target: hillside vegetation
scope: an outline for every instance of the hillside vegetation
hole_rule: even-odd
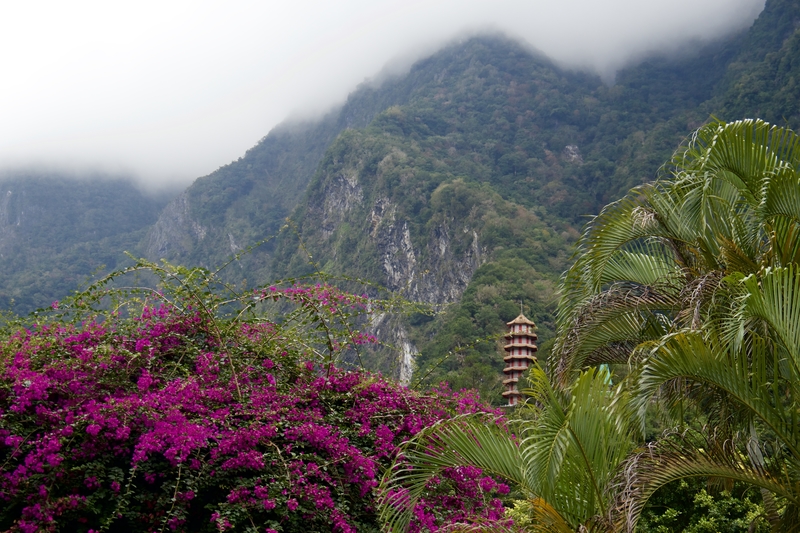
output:
[[[79,180],[64,175],[21,173],[0,177],[0,309],[26,313],[62,298],[101,271],[107,272],[126,264],[125,250],[135,250],[151,225],[156,221],[168,198],[148,195],[126,180],[97,177],[93,179]]]
[[[790,56],[791,40],[757,39],[765,24],[763,20],[754,26],[753,33],[710,45],[683,59],[653,58],[619,73],[615,86],[607,87],[597,77],[560,70],[547,60],[503,38],[481,38],[458,43],[413,67],[411,75],[429,80],[417,88],[408,104],[391,107],[378,115],[368,127],[343,133],[330,147],[292,220],[297,230],[282,236],[270,271],[277,276],[295,275],[316,268],[378,280],[416,300],[453,304],[435,319],[412,316],[407,333],[420,352],[416,360],[418,376],[433,384],[443,378],[456,387],[474,387],[497,399],[502,365],[496,342],[479,341],[503,331],[503,324],[522,310],[537,323],[545,353],[553,336],[554,286],[571,261],[567,252],[586,216],[634,186],[654,178],[683,138],[712,114],[726,117],[739,84],[729,81],[736,75],[752,75],[774,55]],[[786,16],[794,7],[777,5],[764,12],[767,22],[779,12]],[[374,364],[387,371],[396,367],[392,359]],[[406,340],[401,328],[395,344]],[[784,117],[792,126],[798,115]],[[767,46],[780,46],[776,52],[766,52]]]
[[[416,351],[416,377],[431,383],[446,378],[454,387],[471,386],[492,398],[499,389],[500,359],[492,337],[521,309],[538,324],[542,351],[546,353],[554,332],[555,286],[570,262],[569,250],[586,218],[634,186],[653,179],[684,138],[713,115],[725,121],[755,115],[795,128],[800,124],[796,95],[800,10],[791,0],[770,0],[750,30],[715,43],[700,44],[678,57],[651,57],[619,72],[612,86],[592,74],[563,70],[532,49],[497,34],[458,41],[414,65],[408,73],[358,87],[344,105],[317,120],[279,125],[241,158],[198,180],[165,208],[144,236],[144,227],[153,221],[147,206],[136,225],[125,222],[125,206],[106,218],[110,233],[93,235],[75,218],[51,226],[62,247],[36,248],[34,241],[22,241],[0,284],[3,294],[14,294],[20,311],[67,294],[75,278],[88,275],[98,263],[110,263],[126,248],[154,260],[163,258],[186,264],[216,267],[265,238],[269,242],[238,258],[222,275],[244,287],[319,269],[335,274],[365,278],[412,298],[446,306],[438,316],[413,315],[404,321],[377,318],[372,328],[399,350],[373,354],[372,367],[407,377]],[[69,275],[57,274],[50,285],[43,264],[71,269]],[[57,195],[58,188],[41,187],[43,194]],[[56,205],[53,195],[40,205]]]

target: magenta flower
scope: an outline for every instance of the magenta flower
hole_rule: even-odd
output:
[[[0,507],[15,515],[1,516],[21,532],[108,530],[107,523],[119,529],[143,531],[244,531],[256,523],[267,532],[320,531],[350,533],[361,523],[377,528],[375,492],[381,473],[394,461],[399,445],[436,421],[458,414],[486,410],[475,395],[440,389],[424,396],[376,375],[340,370],[329,361],[311,357],[312,340],[292,338],[297,332],[262,318],[233,327],[188,305],[148,305],[136,316],[106,315],[104,322],[88,320],[79,325],[46,322],[0,339],[0,351],[11,354],[0,368],[0,452],[5,460],[0,468]],[[476,469],[449,470],[414,511],[414,529],[436,530],[458,520],[503,518],[503,506],[498,497],[509,489]],[[259,299],[280,298],[310,312],[335,313],[338,321],[367,306],[370,300],[323,285],[276,288],[251,293]],[[332,332],[336,351],[378,340],[358,330],[354,324],[338,322],[342,330]]]

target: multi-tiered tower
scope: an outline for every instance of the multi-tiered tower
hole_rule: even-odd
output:
[[[537,349],[535,342],[538,338],[534,330],[536,325],[522,314],[507,324],[509,330],[505,337],[508,341],[504,347],[506,353],[504,360],[506,366],[503,371],[507,378],[503,382],[507,390],[502,395],[508,399],[508,406],[517,405],[522,395],[518,388],[518,382],[532,363],[536,361],[535,353]]]

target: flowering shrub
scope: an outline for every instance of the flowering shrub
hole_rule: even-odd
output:
[[[69,305],[55,304],[50,316],[5,335],[0,347],[0,530],[89,532],[112,531],[337,531],[378,531],[373,490],[400,443],[442,418],[486,409],[473,394],[454,394],[443,388],[425,396],[365,372],[344,371],[333,366],[337,354],[376,339],[355,330],[351,318],[374,303],[365,296],[349,295],[326,285],[273,287],[245,294],[231,311],[231,299],[216,299],[206,290],[185,290],[196,271],[167,270],[175,278],[183,274],[178,290],[158,293],[150,303],[132,299],[99,312],[95,292],[81,294]],[[475,469],[452,470],[430,488],[430,496],[417,508],[415,528],[433,530],[451,521],[501,518],[502,505],[496,496],[509,490]],[[246,310],[278,298],[297,305],[282,321],[262,319]]]
[[[480,518],[482,523],[491,522],[509,529],[513,522],[505,519],[505,509],[499,496],[509,494],[509,487],[489,476],[485,476],[480,468],[472,466],[460,466],[443,470],[441,477],[434,477],[428,485],[428,494],[415,506],[409,532],[416,533],[422,531],[436,531],[443,525],[468,523]]]

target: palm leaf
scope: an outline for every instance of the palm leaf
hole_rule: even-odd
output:
[[[484,415],[472,415],[444,421],[427,428],[403,446],[397,460],[384,476],[381,486],[380,517],[391,532],[404,532],[408,530],[414,509],[431,479],[446,468],[469,465],[481,468],[487,474],[502,478],[516,485],[527,493],[526,470],[516,440],[507,427]]]
[[[616,501],[615,513],[619,530],[633,532],[643,509],[651,496],[660,488],[674,481],[691,477],[712,478],[722,478],[747,483],[764,489],[785,499],[793,505],[798,505],[797,491],[788,490],[784,479],[762,468],[755,468],[740,451],[735,442],[729,440],[720,442],[713,433],[707,434],[691,431],[670,433],[626,459],[617,482],[619,489]]]
[[[763,321],[768,327],[772,337],[777,341],[778,348],[782,348],[791,369],[793,380],[800,382],[800,271],[798,267],[790,266],[786,268],[767,268],[761,276],[750,275],[741,281],[743,290],[739,308],[733,312],[731,318],[726,324],[728,330],[737,329],[736,339],[741,340],[744,336],[744,325],[755,320]]]
[[[620,283],[600,293],[583,305],[571,324],[557,340],[552,356],[555,361],[556,375],[559,383],[566,384],[574,377],[574,373],[588,364],[626,363],[635,346],[644,341],[660,337],[670,329],[669,315],[679,308],[678,298],[646,286],[627,285]]]
[[[636,285],[658,287],[663,290],[675,289],[682,273],[675,261],[673,256],[662,246],[658,246],[651,243],[642,243],[619,251],[608,258],[599,277],[598,289],[622,281],[626,281]]]
[[[713,342],[699,331],[681,331],[668,337],[660,343],[643,365],[633,396],[633,403],[643,418],[648,403],[662,387],[676,380],[688,380],[723,391],[755,417],[785,445],[793,457],[800,459],[800,435],[794,410],[785,406],[784,398],[791,383],[780,381],[769,369],[765,344],[754,344],[753,349],[761,353],[749,358],[745,353],[720,350]]]
[[[729,180],[738,186],[742,195],[754,205],[758,204],[763,192],[763,176],[772,175],[777,169],[787,165],[797,169],[800,158],[800,140],[791,130],[774,126],[756,118],[726,123],[718,121],[709,123],[698,131],[684,152],[678,154],[672,161],[675,167],[694,173],[724,171],[730,174]]]
[[[522,454],[529,471],[530,485],[536,494],[558,511],[559,515],[573,527],[586,523],[595,516],[605,516],[608,509],[607,483],[613,476],[613,470],[631,448],[632,442],[626,416],[614,403],[614,393],[610,390],[608,373],[595,370],[582,373],[564,397],[551,388],[540,368],[534,368],[531,373],[534,383],[540,387],[536,397],[548,400],[536,422],[526,427],[521,445]]]

